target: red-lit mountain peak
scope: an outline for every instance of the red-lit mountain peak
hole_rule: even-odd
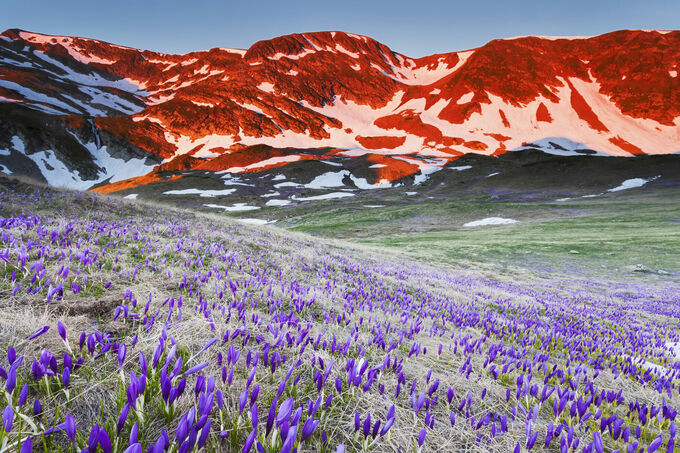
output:
[[[217,48],[177,55],[128,48],[92,39],[44,35],[13,29],[0,34],[0,106],[5,105],[12,128],[6,130],[4,142],[19,152],[13,141],[24,120],[19,108],[64,120],[57,123],[74,133],[83,149],[93,146],[100,152],[104,140],[108,150],[156,163],[187,155],[202,160],[201,167],[217,170],[225,155],[254,145],[266,145],[274,149],[340,149],[355,157],[367,152],[391,156],[412,154],[445,160],[470,152],[497,154],[520,148],[528,142],[540,147],[559,142],[562,149],[591,149],[609,154],[669,153],[678,151],[680,104],[680,32],[621,31],[590,38],[525,37],[495,40],[476,49],[411,59],[368,37],[336,31],[295,34],[259,41],[246,50]],[[107,158],[94,156],[92,169],[75,179],[98,181],[105,175],[118,179],[116,168],[106,169]],[[122,172],[137,177],[151,168],[141,165]],[[271,152],[270,158],[285,166],[291,158]],[[66,158],[64,165],[68,170],[78,165]],[[31,148],[24,155],[37,162]],[[184,159],[185,166],[198,161]]]

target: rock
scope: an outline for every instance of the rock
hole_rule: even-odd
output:
[[[638,272],[643,273],[650,272],[650,271],[647,267],[642,264],[636,264],[634,265],[624,266],[624,270],[631,272]]]

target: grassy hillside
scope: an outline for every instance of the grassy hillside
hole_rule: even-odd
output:
[[[377,201],[370,200],[336,209],[317,210],[283,221],[286,228],[322,236],[350,238],[361,243],[389,248],[416,259],[471,268],[525,268],[539,272],[593,275],[611,275],[613,280],[625,280],[632,277],[671,279],[677,281],[680,276],[680,199],[680,188],[672,186],[655,189],[634,189],[595,197],[577,198],[564,201],[536,202],[500,201],[477,197],[472,198],[427,200],[421,203],[386,203],[378,208],[366,208]],[[498,217],[516,220],[515,224],[490,226],[464,227],[466,223],[490,217]]]
[[[532,239],[527,247],[548,262],[569,252],[554,238],[583,224],[604,230],[605,242],[620,237],[635,243],[634,226],[669,217],[670,204],[633,211],[625,230],[607,224],[627,216],[589,202],[568,207],[588,213],[572,221],[553,213],[541,218],[542,206],[506,205],[508,211],[485,212],[520,219],[516,226],[474,230],[460,229],[460,221],[479,218],[488,203],[460,207],[465,219],[455,221],[442,205],[424,204],[420,212],[424,219],[450,219],[453,228],[441,224],[430,231],[401,232],[390,223],[408,216],[394,206],[377,222],[368,222],[366,213],[328,213],[305,216],[306,231],[351,236],[359,224],[366,227],[365,245],[271,228],[241,225],[225,217],[82,193],[60,192],[3,179],[0,183],[0,295],[0,379],[5,397],[0,438],[2,451],[182,452],[193,451],[480,451],[600,451],[673,448],[680,382],[680,292],[671,275],[657,275],[657,282],[626,278],[588,281],[578,274],[536,276],[520,266],[503,278],[485,278],[470,264],[487,260],[486,269],[523,252],[520,242]],[[595,232],[567,234],[584,262],[595,258],[598,249]],[[651,247],[662,244],[663,226],[645,242]]]

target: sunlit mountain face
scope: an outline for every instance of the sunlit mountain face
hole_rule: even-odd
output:
[[[128,48],[86,38],[51,36],[11,29],[0,35],[0,171],[23,174],[54,185],[111,192],[181,176],[184,171],[200,171],[233,177],[317,161],[311,171],[321,176],[335,165],[343,180],[359,189],[395,185],[405,178],[420,181],[469,152],[494,156],[531,147],[551,154],[628,156],[675,153],[680,150],[680,32],[620,31],[589,38],[527,37],[495,40],[475,49],[411,59],[368,37],[338,31],[295,34],[258,42],[246,50],[218,48],[178,55]]]

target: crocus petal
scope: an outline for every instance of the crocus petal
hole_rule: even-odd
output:
[[[243,448],[242,453],[248,453],[251,449],[255,439],[257,433],[256,429],[253,429],[246,440],[246,441]]]
[[[27,340],[32,340],[42,335],[48,331],[50,327],[48,326],[43,326],[37,330],[30,336],[29,336]]]
[[[64,325],[61,321],[58,321],[57,324],[58,332],[63,341],[66,341],[66,329]]]
[[[4,408],[2,416],[3,426],[3,428],[6,433],[10,432],[13,424],[14,416],[14,412],[13,407],[9,405]]]
[[[205,368],[211,363],[209,362],[206,362],[196,365],[185,372],[182,375],[187,376],[195,373],[200,371]]]
[[[418,436],[418,444],[421,448],[426,438],[426,431],[423,427],[420,432]]]
[[[32,453],[33,451],[33,447],[32,438],[28,437],[24,441],[21,447],[20,453]]]

